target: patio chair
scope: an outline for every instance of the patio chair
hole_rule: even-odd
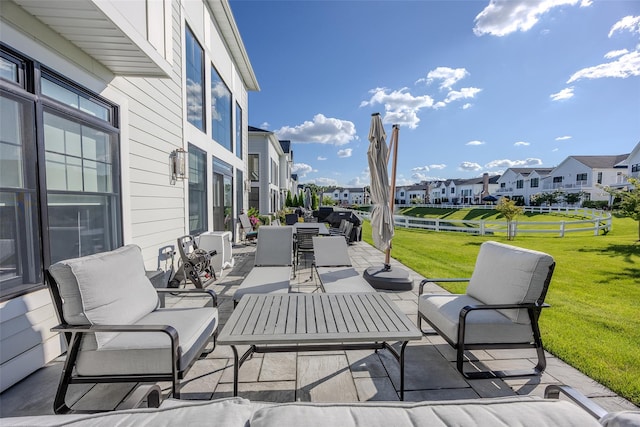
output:
[[[289,289],[293,263],[293,227],[281,226],[261,226],[260,231],[260,236],[257,241],[255,256],[254,267],[247,275],[233,295],[234,307],[245,294],[256,293],[288,293]]]
[[[254,230],[254,229],[247,214],[243,213],[239,215],[240,224],[242,231],[243,238],[241,239],[245,242],[254,241],[258,238],[258,231]]]
[[[180,399],[180,382],[211,341],[214,348],[218,325],[217,296],[212,290],[186,289],[155,289],[145,275],[145,266],[140,247],[128,245],[112,251],[58,262],[46,271],[47,280],[60,324],[51,330],[64,334],[67,344],[67,354],[54,402],[54,413],[65,413],[71,411],[65,400],[69,385],[74,383],[171,382],[173,398]],[[209,306],[182,308],[159,308],[158,294],[164,292],[188,296],[206,296]]]
[[[336,235],[343,236],[346,240],[347,243],[351,243],[351,236],[353,229],[353,223],[345,219],[342,219],[338,228],[337,229],[333,228],[328,229],[331,235]]]
[[[481,245],[472,276],[468,279],[425,279],[420,283],[418,306],[418,327],[422,330],[421,323],[423,319],[457,351],[457,370],[468,379],[539,375],[545,370],[546,362],[538,322],[542,308],[549,307],[544,301],[555,266],[553,258],[549,254],[494,242],[486,242]],[[531,370],[464,372],[464,350],[500,348],[535,348],[537,353],[537,365]],[[469,281],[466,293],[461,295],[423,294],[425,284],[431,282],[456,282]]]
[[[296,265],[299,265],[299,259],[300,253],[313,253],[313,237],[318,236],[319,234],[319,227],[306,227],[304,228],[298,228],[296,231],[296,240],[295,247],[296,261]]]
[[[376,292],[369,284],[352,266],[348,252],[348,248],[346,240],[341,236],[330,236],[326,237],[313,237],[314,255],[314,268],[320,281],[321,288],[323,292],[332,293],[351,293]]]

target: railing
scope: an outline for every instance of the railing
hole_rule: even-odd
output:
[[[612,218],[611,213],[595,209],[560,207],[523,207],[524,212],[545,213],[556,213],[570,215],[582,216],[588,218],[583,220],[567,220],[551,222],[541,221],[512,221],[512,235],[523,233],[552,233],[564,237],[566,233],[592,231],[594,236],[598,236],[601,231],[605,233],[612,229]],[[446,231],[463,232],[481,235],[489,235],[499,233],[507,233],[507,222],[494,220],[462,220],[431,218],[423,218],[401,215],[394,215],[395,227],[414,228],[435,231]],[[475,209],[493,209],[493,206],[469,205]],[[358,211],[358,215],[370,220],[370,213]],[[445,208],[449,207],[442,205],[418,205],[423,206]],[[461,208],[461,204],[450,207]]]

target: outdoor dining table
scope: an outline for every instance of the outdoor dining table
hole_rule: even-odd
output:
[[[234,396],[238,396],[238,375],[241,365],[254,353],[313,351],[375,349],[388,349],[400,364],[400,399],[404,401],[404,352],[409,341],[421,339],[421,333],[405,314],[394,304],[386,294],[372,292],[356,294],[250,294],[243,297],[220,333],[217,343],[231,346],[234,354],[234,375],[233,390]],[[237,350],[238,345],[248,345],[249,349],[240,357]],[[387,342],[401,342],[399,353]]]
[[[307,229],[312,228],[318,228],[319,232],[318,234],[322,236],[329,235],[330,235],[329,229],[325,223],[321,223],[317,222],[316,223],[304,222],[298,222],[293,225],[294,229],[294,234],[297,230],[298,229],[303,228]]]

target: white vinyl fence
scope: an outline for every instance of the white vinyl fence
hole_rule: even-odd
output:
[[[511,223],[513,236],[524,233],[550,233],[564,237],[566,233],[591,231],[596,237],[601,231],[605,233],[612,229],[612,218],[610,212],[595,209],[552,207],[523,207],[525,212],[548,213],[567,215],[567,220],[549,222],[545,221],[519,221],[515,220]],[[401,215],[394,215],[395,226],[403,228],[415,228],[436,231],[450,231],[472,233],[480,235],[489,235],[499,233],[507,233],[507,220],[462,220],[434,218],[423,218]],[[417,205],[421,207],[450,208],[459,208],[465,206],[421,205]],[[492,206],[485,207],[481,205],[469,205],[474,209],[493,209]],[[370,213],[360,211],[356,213],[366,219],[370,219]],[[579,220],[569,219],[571,215],[587,218]]]

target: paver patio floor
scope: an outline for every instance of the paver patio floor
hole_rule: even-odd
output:
[[[239,395],[252,400],[275,402],[308,401],[321,402],[398,401],[399,369],[397,361],[385,350],[377,351],[359,350],[298,353],[256,354],[241,367],[239,378]],[[565,384],[575,388],[609,411],[638,409],[632,404],[560,360],[547,353],[547,369],[542,376],[511,379],[465,380],[455,368],[455,352],[440,336],[432,335],[410,343],[406,351],[405,401],[482,398],[518,395],[542,395],[548,384]],[[64,358],[60,357],[0,395],[0,417],[52,414],[52,403]],[[220,345],[209,355],[195,364],[183,384],[181,398],[186,399],[213,399],[231,396],[233,388],[233,357],[230,347]],[[225,270],[221,278],[208,286],[218,292],[221,329],[233,310],[232,294],[252,267],[255,247],[251,245],[236,245],[234,249],[235,267]],[[114,409],[134,385],[129,384],[105,385],[72,385],[67,401],[77,401],[76,408]],[[470,362],[496,368],[530,367],[535,364],[535,349],[476,351],[468,354]],[[373,265],[381,265],[385,255],[365,242],[355,242],[348,249],[355,268],[361,272]],[[414,280],[414,291],[388,292],[389,296],[413,322],[417,317],[417,287],[423,277],[407,269]],[[316,278],[310,279],[310,259],[301,259],[296,278],[292,280],[293,292],[317,292]],[[426,286],[427,292],[446,292],[434,284]],[[392,268],[406,268],[392,259]],[[162,385],[166,394],[171,390],[168,383]],[[178,300],[177,305],[187,304]]]

